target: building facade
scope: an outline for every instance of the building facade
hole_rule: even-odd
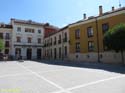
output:
[[[11,52],[12,48],[11,45],[12,47],[12,26],[8,24],[1,23],[0,26],[0,40],[1,38],[4,44],[4,49],[0,51],[2,52],[2,53],[8,56],[10,55],[12,51]]]
[[[49,37],[47,36],[51,36],[49,35],[55,33],[60,29],[57,27],[53,26],[48,23],[47,22],[44,26],[44,38]]]
[[[108,62],[118,63],[122,62],[120,53],[115,53],[117,52],[107,50],[107,49],[103,42],[104,33],[114,26],[121,23],[125,23],[125,7],[117,9],[114,9],[114,7],[112,7],[112,11],[104,13],[103,12],[102,6],[100,6],[99,9],[99,15],[95,17],[94,16],[88,17],[86,20],[86,15],[84,15],[84,19],[70,25],[69,28],[70,48],[69,46],[70,56],[70,60],[86,61],[93,62]]]
[[[27,21],[23,20],[11,19],[11,25],[13,26],[12,37],[12,50],[11,54],[14,58],[15,59],[21,59],[19,58],[26,59],[41,59],[42,55],[43,37],[44,39],[44,27],[43,27],[44,25],[43,24],[34,22],[30,20]]]
[[[44,39],[44,55],[43,55],[45,59],[49,59],[53,60],[51,59],[56,60],[68,60],[69,50],[69,35],[68,26],[65,27],[61,29],[57,32],[50,34],[49,36]]]
[[[11,23],[9,25],[1,24],[0,27],[0,38],[2,38],[3,39],[5,44],[5,48],[2,52],[13,57],[15,59],[21,59],[19,58],[26,59],[35,59],[64,60],[78,61],[87,62],[93,62],[114,63],[121,63],[122,61],[121,54],[116,52],[112,50],[108,50],[103,41],[104,35],[108,30],[116,25],[121,23],[125,23],[125,7],[120,8],[116,9],[113,6],[111,11],[103,13],[103,9],[102,6],[99,6],[99,15],[97,16],[91,16],[87,18],[85,13],[83,19],[77,22],[68,25],[60,29],[47,23],[46,24],[35,22],[31,20],[23,20],[11,19]],[[125,54],[124,52],[124,56],[125,58]]]

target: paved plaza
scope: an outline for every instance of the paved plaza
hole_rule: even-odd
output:
[[[0,62],[0,93],[125,93],[125,71],[124,66],[120,66],[116,67],[112,65],[108,65],[108,67],[103,67],[107,69],[102,69],[98,65],[94,67],[89,66],[89,63],[82,67],[69,66],[63,65],[49,64],[45,62],[26,61],[22,62],[16,61],[8,61],[6,62]],[[110,67],[114,70],[109,69]]]

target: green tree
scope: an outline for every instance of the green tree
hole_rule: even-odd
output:
[[[0,39],[0,53],[4,48],[4,43],[2,39]]]
[[[119,24],[110,29],[108,29],[110,30],[106,32],[104,36],[104,44],[110,49],[112,49],[118,52],[119,51],[121,51],[122,61],[124,64],[124,57],[123,53],[125,49],[125,24],[121,23],[122,24]]]

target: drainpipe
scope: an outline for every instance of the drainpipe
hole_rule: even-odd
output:
[[[96,22],[96,26],[97,36],[97,49],[98,57],[98,61],[100,64],[100,60],[99,49],[99,39],[98,35],[99,37],[98,30],[98,24],[97,17],[95,17]]]

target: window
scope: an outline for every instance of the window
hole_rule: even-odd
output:
[[[5,43],[5,47],[9,47],[9,41],[6,41]]]
[[[34,29],[31,29],[31,33],[34,33]]]
[[[0,39],[3,39],[3,33],[0,33]]]
[[[45,56],[47,56],[47,50],[45,50]]]
[[[27,38],[28,43],[31,43],[32,42],[32,38],[30,37]]]
[[[51,59],[53,57],[52,52],[52,48],[51,51]]]
[[[38,42],[40,45],[41,41],[41,38],[38,38]]]
[[[107,23],[103,24],[102,25],[102,29],[103,33],[104,33],[109,30],[109,24]]]
[[[15,50],[15,54],[17,57],[21,56],[21,48],[16,48]]]
[[[25,28],[25,32],[28,32],[28,28]]]
[[[57,51],[55,47],[54,49],[54,59],[56,59],[57,55]]]
[[[93,28],[92,27],[88,27],[87,30],[88,37],[93,37],[94,33],[93,32]]]
[[[45,42],[45,48],[47,44],[46,43],[46,39]]]
[[[76,45],[76,52],[80,52],[80,42],[77,42]]]
[[[94,42],[92,41],[88,41],[88,51],[94,51]]]
[[[49,40],[47,40],[47,46],[49,46]]]
[[[17,41],[17,42],[21,42],[21,37],[16,37]]]
[[[80,39],[80,29],[76,29],[75,32],[75,37],[76,39]]]
[[[103,47],[104,51],[109,51],[110,50],[105,44],[103,39]]]
[[[66,58],[67,54],[67,46],[65,46],[64,50],[65,48],[65,53],[64,53]]]
[[[21,32],[21,27],[17,27],[17,31],[20,32]]]
[[[52,37],[51,40],[50,45],[52,45]]]
[[[8,33],[7,32],[5,38],[8,39],[10,39],[10,34]]]
[[[41,32],[40,28],[38,31],[39,35]]]
[[[25,27],[25,32],[34,33],[34,29],[26,28]]]
[[[61,43],[61,35],[59,35],[58,45],[59,44]]]
[[[63,42],[67,42],[67,33],[65,31]]]
[[[61,58],[61,46],[59,49],[59,58]]]
[[[54,45],[56,45],[56,37],[54,37]]]
[[[9,49],[5,49],[5,54],[9,54]]]

